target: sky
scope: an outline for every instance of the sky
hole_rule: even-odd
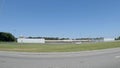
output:
[[[0,0],[0,32],[9,32],[16,36],[16,37],[23,36],[31,36],[50,37],[65,37],[74,38],[93,37],[101,37],[112,38],[120,36],[120,0]]]

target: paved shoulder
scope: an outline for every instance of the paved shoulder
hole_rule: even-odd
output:
[[[63,52],[65,53],[61,52],[47,53],[37,53],[21,52],[12,52],[0,51],[0,68],[120,68],[120,48],[115,48],[111,49],[97,50],[92,51],[88,51],[74,52]]]
[[[85,56],[98,55],[102,54],[113,53],[120,52],[120,48],[114,48],[110,49],[106,49],[98,50],[87,51],[73,52],[42,52],[38,53],[24,52],[14,52],[4,51],[0,51],[0,56],[4,56],[17,57],[36,57],[34,58],[39,57],[37,58],[41,57],[45,57],[43,58],[48,57],[70,57],[81,56]]]

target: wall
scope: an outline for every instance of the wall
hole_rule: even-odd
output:
[[[45,40],[45,43],[64,43],[62,44],[66,43],[71,44],[72,43],[77,44],[75,43],[79,44],[89,42],[91,42],[91,40]]]
[[[32,39],[22,38],[18,38],[17,41],[19,43],[45,43],[45,39]]]
[[[105,38],[104,41],[107,42],[111,41],[115,41],[115,39],[113,38]]]

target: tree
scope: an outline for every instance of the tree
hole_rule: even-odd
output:
[[[69,40],[69,38],[61,38],[58,40]]]
[[[115,40],[120,40],[120,35],[117,39],[116,37]]]
[[[0,32],[0,41],[3,42],[12,42],[16,41],[16,38],[10,33],[4,32]]]

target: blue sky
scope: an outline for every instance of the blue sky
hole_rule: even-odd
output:
[[[120,35],[120,0],[0,0],[0,31],[5,32],[10,32],[14,34],[17,37],[21,35],[26,36],[38,36],[57,37],[68,37],[72,38],[83,37],[109,37],[111,38],[116,37]]]

